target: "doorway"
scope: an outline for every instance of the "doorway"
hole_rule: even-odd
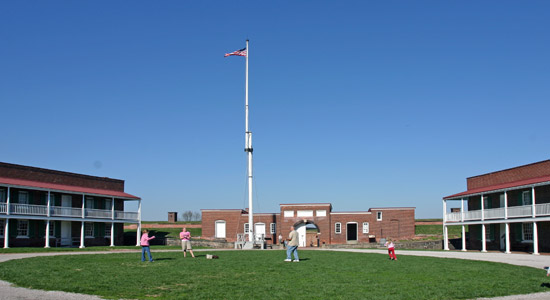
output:
[[[257,241],[261,241],[263,235],[264,239],[265,237],[265,223],[255,223],[254,226],[254,232],[255,240]]]
[[[61,224],[61,246],[71,246],[72,244],[72,237],[71,222],[69,221],[62,221]],[[62,195],[62,199],[61,206],[67,208],[73,207],[72,206],[72,196],[68,195]],[[69,214],[70,214],[70,210],[68,208],[67,212],[63,212]]]
[[[358,233],[358,224],[354,222],[352,223],[347,223],[346,226],[346,231],[347,241],[352,242],[353,242],[357,241]]]

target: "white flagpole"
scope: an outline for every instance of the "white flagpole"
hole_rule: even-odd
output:
[[[253,166],[252,155],[253,150],[252,145],[252,134],[249,129],[249,111],[248,88],[248,72],[249,48],[249,41],[247,38],[246,43],[246,64],[245,103],[245,119],[246,117],[245,126],[245,152],[247,152],[248,160],[248,188],[249,210],[249,218],[248,222],[249,226],[249,241],[252,242],[254,241],[254,234],[253,211],[253,194],[252,190],[253,186],[253,171],[252,164]]]

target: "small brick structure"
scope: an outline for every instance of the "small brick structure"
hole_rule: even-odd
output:
[[[168,212],[168,222],[171,223],[176,223],[177,221],[177,212]]]

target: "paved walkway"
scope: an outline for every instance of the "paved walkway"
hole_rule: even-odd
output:
[[[472,260],[487,261],[530,267],[541,269],[541,279],[544,274],[543,267],[550,265],[550,256],[544,255],[516,254],[490,253],[451,251],[419,251],[397,250],[396,255],[404,255],[425,256],[443,258],[451,258]],[[0,300],[9,300],[13,299],[22,300],[32,300],[36,299],[53,300],[70,300],[74,299],[91,300],[100,300],[101,298],[94,296],[72,293],[53,291],[36,290],[24,288],[14,287],[9,283],[4,281],[0,281]],[[32,257],[62,255],[101,254],[111,254],[115,252],[106,250],[105,252],[74,252],[40,253],[4,254],[0,254],[0,263],[10,260],[27,258]],[[550,299],[550,292],[543,292],[534,294],[489,298],[492,300],[541,300]],[[387,254],[387,250],[367,249],[332,249],[328,251],[356,252],[361,253],[376,253]],[[197,249],[193,251],[219,251],[223,249]],[[154,250],[157,252],[172,252],[180,250]],[[127,252],[140,252],[138,251],[124,251]],[[318,251],[326,251],[323,248]],[[490,299],[488,298],[479,298],[482,299]]]

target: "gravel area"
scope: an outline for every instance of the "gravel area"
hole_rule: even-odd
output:
[[[550,265],[550,256],[544,255],[516,254],[468,252],[454,251],[419,251],[397,250],[396,255],[404,255],[427,256],[434,257],[489,261],[523,266],[527,266],[541,269],[541,279],[550,282],[545,275],[544,267]],[[15,287],[5,281],[0,281],[0,300],[33,300],[37,299],[50,300],[70,300],[74,299],[83,300],[97,300],[102,298],[96,296],[56,291],[46,291]],[[0,263],[9,260],[41,256],[66,255],[101,254],[109,254],[114,252],[107,251],[105,252],[73,252],[49,253],[0,254]],[[478,300],[484,299],[499,300],[545,300],[550,299],[550,292],[545,292],[541,293],[490,298],[479,298]],[[328,251],[338,251],[368,253],[379,253],[386,254],[387,250],[357,249],[332,249]],[[215,250],[198,249],[194,251],[213,251]],[[169,251],[180,251],[178,250],[166,250]],[[216,252],[222,249],[215,249]]]

